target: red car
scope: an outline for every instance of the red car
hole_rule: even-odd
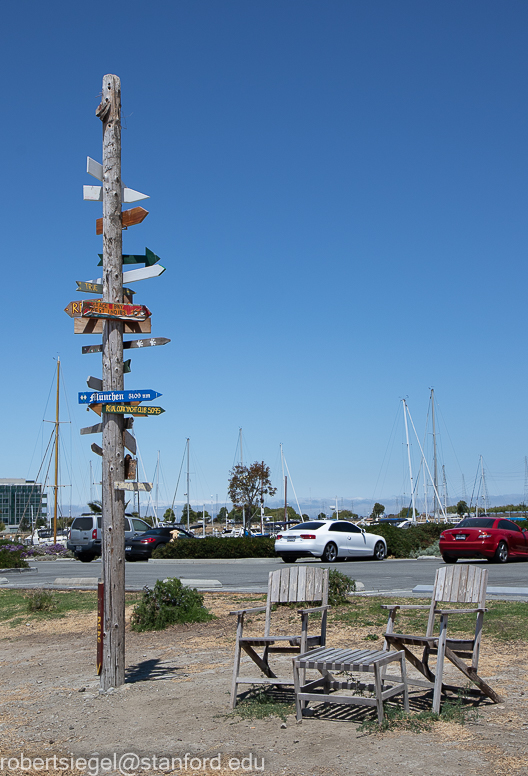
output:
[[[439,540],[440,550],[445,563],[454,563],[459,558],[469,558],[482,557],[494,562],[506,563],[510,557],[523,557],[528,559],[528,529],[523,530],[512,520],[484,516],[464,518],[456,527],[443,531]]]

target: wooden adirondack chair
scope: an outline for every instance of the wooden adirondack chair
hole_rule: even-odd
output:
[[[278,678],[269,664],[269,655],[273,653],[292,654],[303,654],[312,649],[325,645],[328,601],[329,570],[310,566],[292,566],[270,572],[266,606],[245,609],[229,612],[238,616],[235,654],[232,683],[231,698],[232,709],[236,706],[238,684],[293,685],[293,668],[291,677]],[[320,601],[322,605],[298,610],[301,617],[299,633],[292,635],[270,635],[271,623],[271,609],[273,604],[311,602]],[[266,611],[263,637],[243,636],[244,615]],[[250,657],[265,676],[253,677],[241,676],[239,672],[242,650]],[[308,616],[315,612],[322,613],[319,634],[308,637]],[[264,647],[262,656],[255,651],[256,647]]]
[[[477,674],[480,645],[484,614],[487,610],[485,604],[488,571],[472,565],[454,565],[441,567],[437,571],[430,605],[389,605],[381,607],[389,610],[389,618],[385,635],[385,649],[404,650],[407,659],[428,681],[407,678],[408,683],[434,688],[433,701],[433,711],[439,713],[442,689],[456,689],[442,683],[444,658],[446,658],[487,696],[496,703],[503,699]],[[394,633],[394,625],[397,611],[404,609],[429,609],[429,615],[425,636]],[[467,613],[476,614],[475,634],[472,639],[447,639],[448,616]],[[439,603],[447,603],[477,604],[474,608],[451,609],[440,608]],[[428,662],[429,656],[437,654],[436,669],[434,675],[429,667]],[[424,648],[422,658],[418,658],[408,647],[413,646]],[[434,635],[435,616],[440,615],[440,629],[438,635]],[[466,664],[462,658],[471,658],[471,665]]]

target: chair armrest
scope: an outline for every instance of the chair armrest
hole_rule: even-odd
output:
[[[410,605],[399,604],[395,605],[381,605],[382,609],[390,610],[407,609],[430,609],[430,605]]]
[[[323,605],[323,606],[301,609],[297,610],[299,614],[308,614],[318,612],[322,612],[327,610],[332,607],[330,606],[332,605]]]
[[[462,609],[450,610],[446,609],[438,610],[434,613],[441,615],[446,614],[460,614],[475,613],[486,612],[489,610],[486,608],[475,608],[473,609]]]
[[[231,615],[240,615],[248,613],[254,613],[261,612],[266,610],[265,606],[261,607],[257,607],[231,611],[228,613]]]

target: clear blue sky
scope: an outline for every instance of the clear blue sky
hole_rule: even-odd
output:
[[[101,376],[100,356],[81,354],[81,346],[101,339],[73,335],[73,323],[62,310],[76,295],[74,281],[96,277],[101,240],[94,232],[101,205],[82,201],[86,156],[101,160],[101,124],[94,114],[105,72],[121,77],[123,106],[123,178],[128,186],[149,194],[147,220],[124,234],[124,252],[139,253],[148,245],[168,269],[161,278],[136,284],[136,300],[153,310],[153,336],[171,337],[171,345],[132,353],[132,370],[125,387],[160,390],[164,416],[137,420],[134,427],[149,480],[160,450],[165,496],[171,500],[187,436],[193,449],[192,500],[224,499],[241,426],[248,457],[268,462],[279,485],[278,443],[282,442],[297,493],[305,497],[376,498],[408,492],[400,399],[406,396],[419,434],[424,432],[430,386],[434,386],[443,421],[441,447],[451,498],[461,497],[463,472],[469,492],[482,454],[491,494],[523,492],[527,425],[526,300],[528,6],[525,2],[348,0],[218,0],[73,4],[53,1],[43,4],[20,1],[3,9],[0,55],[4,74],[2,194],[3,237],[2,434],[0,477],[35,477],[54,408],[48,398],[58,353],[62,360],[69,411],[63,398],[64,441],[74,474],[73,503],[87,499],[90,443],[98,437],[79,437],[78,429],[97,420],[76,402],[88,375]]]

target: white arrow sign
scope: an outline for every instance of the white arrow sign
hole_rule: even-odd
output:
[[[123,272],[123,283],[126,284],[159,276],[167,269],[158,263],[151,266],[133,270]],[[96,284],[103,284],[103,279],[101,278],[85,282]]]
[[[149,198],[149,195],[145,195],[137,191],[123,187],[121,193],[121,203],[130,203]],[[102,187],[98,186],[89,186],[87,185],[83,187],[83,199],[91,201],[102,201]],[[87,156],[87,173],[101,181],[103,180],[103,167],[100,163]]]
[[[121,203],[132,203],[149,198],[149,196],[137,191],[127,188],[122,188],[121,193]],[[83,185],[83,199],[89,201],[102,201],[102,186]]]

